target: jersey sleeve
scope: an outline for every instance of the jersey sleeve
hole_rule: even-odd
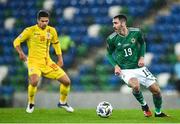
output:
[[[32,31],[30,30],[32,29],[27,28],[25,29],[24,30],[14,41],[13,44],[16,49],[16,46],[18,46],[23,42],[27,40],[30,36]]]
[[[139,35],[138,39],[139,38],[138,40],[140,44],[140,56],[144,57],[146,49],[146,45],[142,32],[140,30]]]
[[[107,50],[109,54],[112,54],[114,51],[115,46],[112,44],[111,39],[108,38],[107,41]]]
[[[52,31],[53,37],[51,42],[54,49],[55,49],[56,55],[62,55],[62,52],[60,46],[60,41],[59,43],[57,32],[55,28],[54,27]]]
[[[113,53],[115,48],[116,47],[112,44],[111,39],[108,38],[107,41],[107,55],[106,55],[109,61],[113,66],[117,65],[117,64],[113,57]]]

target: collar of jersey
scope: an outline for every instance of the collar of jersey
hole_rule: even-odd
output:
[[[127,35],[124,35],[126,36],[119,34],[121,33],[116,33],[122,37],[127,37],[128,36],[130,31],[129,30],[127,27],[128,31]]]

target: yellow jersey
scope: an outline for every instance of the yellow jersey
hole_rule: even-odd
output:
[[[13,43],[14,47],[18,46],[23,42],[27,41],[28,53],[28,63],[35,63],[43,65],[47,63],[50,59],[51,61],[49,53],[50,45],[51,43],[54,48],[57,55],[62,55],[62,54],[59,41],[58,42],[58,37],[56,29],[50,26],[46,26],[46,28],[45,29],[41,29],[38,25],[33,25],[35,26],[28,27],[15,39]]]

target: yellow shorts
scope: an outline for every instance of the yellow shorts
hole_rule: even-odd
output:
[[[65,73],[63,69],[59,67],[56,63],[52,62],[48,63],[47,65],[43,64],[42,65],[38,64],[38,65],[35,63],[28,63],[28,74],[29,76],[33,74],[37,74],[39,77],[43,76],[47,78],[54,79],[58,79],[65,75]]]

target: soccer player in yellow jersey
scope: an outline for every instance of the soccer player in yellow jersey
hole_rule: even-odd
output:
[[[14,46],[19,55],[20,60],[27,62],[28,70],[29,81],[28,92],[28,104],[26,110],[26,112],[31,113],[34,111],[35,101],[35,95],[37,91],[37,85],[40,78],[42,76],[52,79],[58,80],[61,84],[60,85],[60,96],[59,100],[58,107],[64,108],[65,110],[69,112],[73,112],[74,110],[72,107],[67,104],[67,97],[70,90],[70,86],[71,82],[68,76],[63,70],[61,67],[63,66],[63,62],[62,53],[60,48],[60,44],[58,40],[58,36],[55,28],[48,26],[49,20],[49,14],[48,12],[44,10],[40,10],[37,15],[37,24],[33,26],[29,27],[26,28],[14,41]],[[56,63],[52,61],[49,54],[50,44],[52,44],[58,59],[58,62]],[[23,42],[25,41],[27,42],[28,50],[28,55],[27,57],[21,48],[21,43]]]

